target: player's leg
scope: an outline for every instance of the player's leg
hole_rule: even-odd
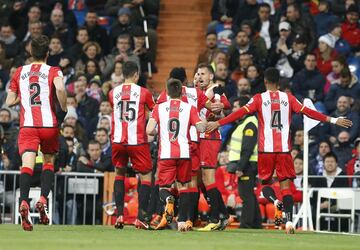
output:
[[[21,217],[22,225],[23,229],[30,232],[33,228],[29,210],[29,196],[31,179],[33,174],[33,168],[34,170],[36,156],[40,142],[38,134],[37,129],[31,128],[21,128],[19,132],[18,142],[19,152],[21,156],[22,160],[22,165],[20,171],[20,178],[19,182],[20,188],[20,203],[19,210]]]
[[[157,227],[155,228],[156,230],[163,229],[169,224],[171,223],[174,215],[174,204],[175,200],[174,196],[170,192],[172,184],[176,181],[176,160],[158,160],[158,172],[159,194],[160,200],[164,206],[164,212],[161,220]]]
[[[275,225],[280,226],[282,223],[282,212],[283,206],[282,202],[278,199],[273,188],[271,187],[273,174],[276,167],[277,161],[276,161],[278,154],[264,153],[260,153],[258,157],[258,170],[259,178],[261,181],[263,186],[262,191],[263,196],[270,202],[274,204],[275,208]]]
[[[195,217],[197,214],[199,196],[198,183],[198,174],[200,170],[200,153],[199,146],[197,142],[192,142],[191,145],[191,149],[190,153],[191,157],[191,181],[188,185],[189,204],[188,211],[188,218],[189,220],[188,225],[190,228],[195,221]]]
[[[118,144],[112,143],[112,162],[115,168],[114,192],[114,198],[117,210],[117,218],[114,227],[117,229],[122,229],[124,226],[124,220],[123,215],[124,205],[125,187],[124,183],[126,171],[126,167],[128,162],[128,157],[125,146]]]
[[[293,211],[293,206],[294,204],[292,192],[290,188],[290,183],[296,176],[295,172],[292,158],[289,152],[288,154],[280,154],[278,155],[276,171],[280,184],[280,188],[283,198],[283,203],[286,219],[286,232],[292,235],[295,231],[292,223]]]
[[[150,199],[151,190],[152,172],[152,163],[149,144],[142,144],[144,145],[132,146],[128,146],[128,151],[129,155],[132,165],[133,169],[140,174],[140,183],[138,195],[138,214],[137,219],[135,222],[135,227],[139,229],[149,229],[150,227],[149,225],[151,218],[147,213],[149,205]]]
[[[178,160],[177,163],[177,174],[176,172],[177,188],[179,193],[178,214],[178,231],[187,231],[192,230],[192,223],[189,216],[190,200],[191,199],[189,189],[189,185],[188,185],[191,181],[191,175],[192,165],[190,160]]]

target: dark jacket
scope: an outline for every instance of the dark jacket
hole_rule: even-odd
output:
[[[94,26],[96,27],[91,27],[85,26],[87,29],[89,36],[89,40],[97,42],[101,47],[102,49],[102,54],[105,55],[109,53],[110,51],[110,44],[109,37],[108,37],[106,29],[98,25]]]
[[[319,37],[329,32],[330,31],[329,28],[330,26],[331,28],[332,24],[337,23],[339,22],[339,18],[331,13],[329,13],[321,12],[314,16],[314,22],[316,26],[317,37]]]
[[[353,125],[349,128],[345,128],[338,126],[334,124],[330,124],[330,132],[331,136],[337,137],[340,132],[345,130],[346,131],[350,133],[350,141],[353,141],[358,137],[360,125],[360,119],[359,114],[350,110],[349,110],[345,113],[341,114],[336,110],[337,111],[333,112],[331,116],[334,117],[341,117],[339,116],[345,117],[350,120],[352,121]]]
[[[326,80],[322,74],[316,69],[314,71],[310,71],[306,69],[302,69],[300,72],[296,73],[292,81],[292,91],[297,99],[301,101],[305,98],[309,98],[313,100],[314,101],[322,101],[324,97],[323,89],[325,84]]]
[[[93,162],[89,160],[89,156],[86,156],[86,157],[89,161],[90,162],[86,165],[80,161],[77,162],[76,172],[87,172],[92,173],[96,170],[101,171],[99,172],[113,171],[112,162],[111,157],[101,155],[100,159],[97,160],[99,161]]]
[[[346,164],[351,160],[352,156],[352,150],[353,148],[349,141],[345,143],[336,145],[333,149],[334,154],[337,156],[338,162],[338,166],[343,170],[345,170]]]

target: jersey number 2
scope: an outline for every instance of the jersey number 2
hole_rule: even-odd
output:
[[[180,126],[180,122],[179,120],[175,118],[171,118],[168,122],[168,131],[171,135],[170,141],[176,141],[179,134]]]
[[[40,95],[40,84],[38,83],[30,83],[29,87],[30,93],[30,105],[33,106],[39,106],[41,105],[41,101],[39,97]]]
[[[272,111],[271,122],[271,128],[281,130],[283,126],[282,127],[281,120],[281,114],[280,110],[274,110],[276,111]]]

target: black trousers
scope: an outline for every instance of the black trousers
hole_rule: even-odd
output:
[[[258,202],[255,193],[254,195],[254,190],[257,172],[257,162],[250,162],[248,167],[245,172],[243,176],[239,177],[238,182],[238,191],[240,196],[243,201],[243,205],[241,214],[240,223],[240,228],[261,228],[261,216]]]

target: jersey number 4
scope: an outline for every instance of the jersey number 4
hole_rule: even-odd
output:
[[[136,116],[136,111],[134,107],[132,106],[136,105],[136,101],[121,101],[118,103],[118,107],[120,112],[120,122],[131,122],[135,120]]]
[[[30,98],[30,105],[33,106],[41,106],[40,94],[40,90],[41,88],[39,83],[35,82],[36,83],[31,83],[29,84]]]
[[[176,141],[179,134],[180,126],[180,122],[179,120],[175,118],[171,118],[168,122],[168,131],[171,135],[170,141]]]
[[[281,114],[280,110],[274,110],[276,111],[272,111],[271,120],[271,127],[272,129],[276,129],[281,130],[283,126],[281,123]]]

